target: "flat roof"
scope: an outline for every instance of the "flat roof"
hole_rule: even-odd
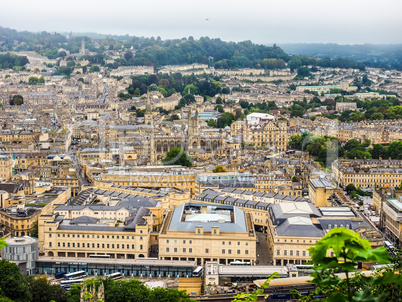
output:
[[[111,264],[128,264],[135,265],[170,266],[180,267],[187,266],[196,266],[196,261],[189,261],[169,260],[149,259],[145,258],[129,259],[102,258],[87,258],[65,257],[48,257],[44,256],[37,259],[38,262],[57,262],[80,263],[88,263]]]
[[[233,265],[219,265],[219,276],[225,275],[230,276],[266,276],[271,275],[275,272],[277,272],[281,275],[288,275],[288,270],[286,266],[257,266],[243,265],[245,266]]]

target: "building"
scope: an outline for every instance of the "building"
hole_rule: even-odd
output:
[[[333,185],[330,181],[325,178],[311,178],[309,182],[309,197],[311,202],[318,207],[329,206],[333,205],[330,197],[334,194],[336,190],[336,186]]]
[[[383,231],[386,237],[390,238],[394,242],[396,247],[402,248],[402,197],[400,196],[396,198],[385,198],[385,201],[383,202],[381,214],[380,219],[380,227]]]
[[[45,192],[41,196],[31,199],[20,197],[15,197],[10,201],[13,205],[4,209],[0,209],[0,225],[3,227],[6,234],[10,233],[13,236],[29,236],[32,228],[38,219],[40,214],[48,213],[53,210],[53,206],[65,204],[71,196],[71,192],[68,187],[54,187],[54,188]],[[8,199],[3,202],[8,205]]]
[[[38,240],[35,238],[26,236],[22,237],[14,237],[6,239],[7,247],[1,248],[1,255],[2,259],[7,260],[16,264],[20,268],[22,275],[32,275],[36,274],[36,261],[39,255],[38,250]]]
[[[235,261],[249,262],[254,265],[256,258],[256,237],[252,220],[251,215],[236,207],[221,205],[209,205],[197,203],[187,203],[181,205],[166,215],[159,237],[159,259],[164,260],[175,260],[196,261],[198,265],[203,265],[208,261],[216,261],[223,264],[228,264]]]
[[[274,116],[267,114],[253,113],[248,116],[243,131],[243,140],[246,145],[268,149],[271,149],[275,152],[286,151],[288,142],[287,124],[287,120],[276,120]]]
[[[332,167],[335,180],[342,186],[346,186],[349,184],[353,184],[357,187],[365,188],[378,189],[382,187],[387,188],[392,188],[400,186],[402,182],[402,160],[368,159],[349,159],[339,158],[333,162]]]
[[[355,102],[338,102],[337,101],[335,110],[339,112],[341,112],[349,110],[356,110],[357,108],[357,103]]]
[[[273,260],[273,265],[303,264],[311,259],[308,249],[323,237],[330,230],[335,227],[345,227],[364,234],[370,227],[366,222],[347,207],[324,207],[318,208],[311,203],[303,202],[289,202],[269,205],[269,214],[267,235],[269,250]],[[371,242],[372,246],[378,246],[378,240],[383,242],[383,238],[371,238]]]
[[[4,181],[7,181],[11,179],[12,178],[14,165],[13,162],[11,155],[2,155],[4,154],[0,155],[0,179]]]

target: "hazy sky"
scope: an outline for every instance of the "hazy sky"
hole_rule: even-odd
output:
[[[191,35],[195,38],[202,36],[217,37],[227,41],[251,40],[256,43],[325,42],[357,44],[364,43],[402,43],[402,0],[276,0],[165,0],[0,0],[0,26],[13,28],[19,30],[59,32],[92,32],[108,34],[127,34],[139,36],[161,36],[162,39],[187,37]]]

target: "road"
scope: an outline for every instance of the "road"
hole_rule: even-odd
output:
[[[70,145],[69,154],[73,155],[72,157],[73,165],[76,170],[77,175],[79,183],[79,191],[81,191],[82,187],[82,186],[86,186],[91,184],[83,177],[83,173],[82,168],[79,163],[77,158],[75,154],[75,147]]]

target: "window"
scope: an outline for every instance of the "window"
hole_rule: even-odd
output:
[[[200,234],[200,229],[197,229],[197,233]]]
[[[225,254],[225,249],[222,249],[222,254]]]
[[[296,256],[299,256],[299,251],[297,249],[296,254]]]
[[[280,254],[280,250],[277,250],[277,256],[281,255]]]
[[[240,250],[237,250],[237,254],[239,255],[240,254]]]
[[[134,245],[132,245],[132,249],[134,249]]]
[[[231,254],[231,250],[229,248],[228,253],[229,254]]]
[[[143,245],[140,245],[140,250],[144,249],[143,248]]]
[[[248,255],[248,250],[245,250],[245,254]]]
[[[306,254],[306,251],[303,251],[302,253],[302,257],[303,255],[305,258]]]
[[[60,247],[60,242],[58,242],[58,247]]]
[[[290,256],[293,256],[293,250],[290,250]]]
[[[240,244],[240,242],[237,242],[238,247]]]
[[[192,240],[189,240],[189,244],[192,244]]]
[[[183,253],[186,253],[186,248],[183,248]]]
[[[222,245],[225,245],[225,241],[222,241]]]
[[[174,248],[174,252],[176,253],[177,252],[177,248]]]
[[[205,253],[209,253],[209,249],[207,247],[205,250]]]
[[[169,240],[166,240],[166,243],[169,244]]]
[[[287,250],[284,250],[284,256],[287,256]]]
[[[186,242],[186,240],[183,240],[183,244],[187,243]]]

